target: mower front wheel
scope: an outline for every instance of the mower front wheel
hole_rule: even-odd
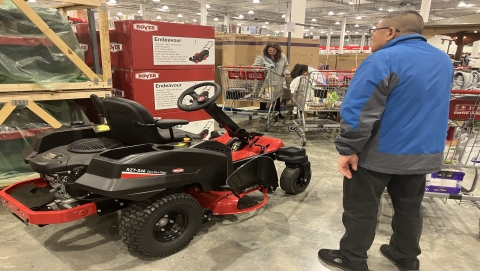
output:
[[[187,246],[195,236],[203,222],[203,209],[195,198],[188,194],[179,192],[170,192],[161,194],[151,199],[145,201],[133,203],[122,213],[119,225],[119,230],[122,241],[134,252],[145,256],[158,257],[165,257],[175,253],[181,250]]]
[[[280,180],[280,187],[288,194],[296,195],[301,193],[305,191],[310,182],[311,178],[311,172],[308,167],[306,171],[302,166],[299,166],[294,168],[286,167],[282,173]]]

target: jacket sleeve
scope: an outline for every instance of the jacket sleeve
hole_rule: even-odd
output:
[[[284,58],[284,63],[283,74],[281,75],[285,75],[285,74],[290,72],[290,68],[289,63],[287,58],[283,53],[282,56],[283,60]]]
[[[263,55],[258,55],[256,59],[252,65],[253,66],[259,66],[263,67],[264,65],[264,60]]]
[[[340,155],[352,155],[361,152],[372,135],[372,131],[380,125],[380,120],[386,106],[388,96],[397,85],[399,80],[396,74],[391,71],[387,54],[381,51],[371,55],[358,68],[352,80],[342,103],[340,111],[341,118],[340,129],[340,133],[335,142],[336,148]]]

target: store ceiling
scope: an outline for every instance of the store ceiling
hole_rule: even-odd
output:
[[[347,17],[347,31],[360,31],[368,29],[375,25],[378,21],[390,11],[403,10],[415,10],[420,11],[421,0],[331,0],[324,1],[320,0],[307,0],[307,8],[305,22],[308,26],[305,32],[311,32],[315,35],[321,35],[330,29],[336,33],[340,33],[340,23],[343,17]],[[232,17],[230,23],[239,24],[243,26],[263,26],[269,30],[276,32],[283,30],[284,15],[292,1],[286,0],[259,0],[260,3],[253,3],[253,0],[207,0],[208,8],[207,21],[208,25],[223,24],[225,15],[228,14]],[[147,18],[154,20],[160,15],[162,21],[174,22],[173,21],[190,23],[194,20],[200,21],[200,2],[196,0],[116,0],[116,4],[109,5],[112,17],[120,12],[124,15],[138,14],[140,4],[145,4]],[[440,0],[432,0],[430,15],[430,21],[441,20],[474,13],[480,12],[480,1],[476,0],[464,1]],[[54,2],[43,0],[36,0],[37,4],[53,6]],[[247,14],[252,10],[255,14]],[[239,19],[239,15],[243,15],[243,19]],[[161,8],[168,5],[168,9]],[[328,15],[330,11],[335,15]],[[459,6],[460,2],[466,4]],[[362,19],[356,19],[359,15]],[[182,15],[181,19],[178,14]]]

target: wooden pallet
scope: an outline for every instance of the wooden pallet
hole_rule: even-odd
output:
[[[24,84],[0,84],[0,103],[6,103],[0,111],[0,126],[18,105],[25,105],[31,110],[54,128],[58,128],[62,125],[34,102],[35,101],[69,99],[89,98],[91,94],[96,94],[101,97],[110,95],[112,87],[112,78],[110,54],[109,26],[108,15],[106,0],[50,0],[59,4],[53,7],[58,9],[65,15],[68,10],[88,9],[97,10],[98,14],[98,21],[100,37],[101,58],[103,74],[97,74],[89,68],[77,54],[42,20],[24,0],[11,0],[65,55],[81,70],[90,81],[86,82],[60,83],[56,84],[50,84],[55,91],[47,91],[40,86],[32,83]],[[5,0],[0,0],[1,5]]]

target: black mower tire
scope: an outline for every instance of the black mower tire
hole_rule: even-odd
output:
[[[296,195],[301,193],[305,191],[309,184],[311,179],[311,172],[309,168],[305,174],[303,168],[299,166],[295,168],[286,167],[282,173],[280,180],[280,186],[287,194]]]
[[[203,216],[204,210],[195,198],[186,193],[178,192],[162,193],[145,201],[133,203],[122,212],[119,224],[119,232],[122,240],[130,250],[143,256],[156,257],[165,257],[177,253],[186,247],[193,239],[199,230],[203,222]],[[164,242],[158,241],[154,231],[162,219],[168,214],[175,211],[183,213],[187,222],[182,233],[175,240]]]

